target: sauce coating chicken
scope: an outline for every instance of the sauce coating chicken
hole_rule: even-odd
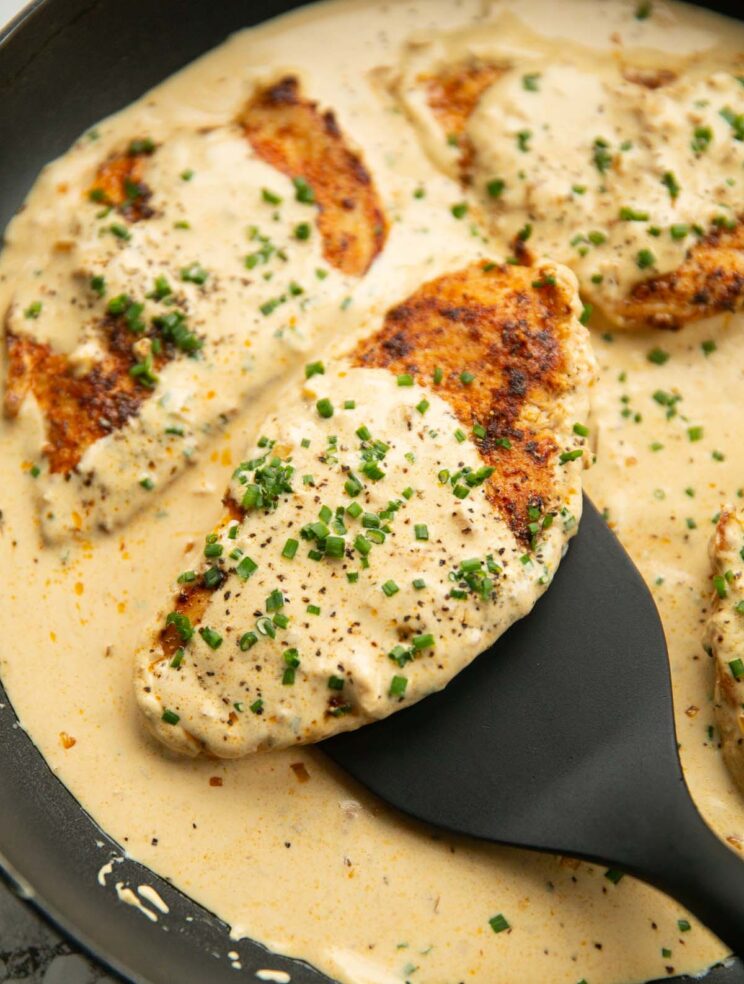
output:
[[[326,326],[315,313],[329,303],[336,307],[384,247],[387,222],[372,181],[358,151],[350,151],[331,111],[319,112],[313,102],[301,97],[296,79],[289,77],[255,92],[236,127],[233,113],[220,127],[160,129],[156,135],[112,140],[108,149],[81,140],[75,152],[97,159],[78,168],[74,181],[63,182],[42,233],[50,254],[37,262],[50,286],[39,298],[37,273],[31,271],[4,313],[6,355],[4,409],[6,418],[33,424],[35,446],[31,452],[44,537],[53,541],[77,532],[121,526],[185,468],[212,435],[268,382],[281,374]],[[253,204],[247,226],[245,202]],[[310,223],[316,215],[319,237]]]
[[[529,610],[549,584],[580,516],[588,398],[594,367],[587,334],[580,322],[575,277],[547,260],[531,269],[481,262],[434,279],[388,311],[382,328],[337,360],[309,364],[303,386],[285,396],[247,447],[248,457],[235,472],[225,500],[229,508],[221,525],[204,539],[204,562],[180,575],[178,596],[137,658],[137,695],[149,725],[162,741],[185,753],[235,757],[263,749],[316,741],[383,716],[438,689]]]
[[[744,159],[741,65],[729,57],[669,61],[669,68],[645,64],[649,54],[624,50],[622,59],[598,59],[596,52],[579,49],[565,59],[507,16],[482,32],[441,34],[410,46],[397,81],[397,92],[424,145],[436,163],[470,190],[495,236],[519,262],[530,263],[533,257],[548,255],[571,266],[577,274],[583,295],[617,327],[678,329],[690,322],[738,309],[744,302],[744,205],[740,177]]]

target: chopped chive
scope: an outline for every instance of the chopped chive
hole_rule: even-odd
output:
[[[192,638],[194,630],[190,620],[186,615],[176,611],[171,611],[166,618],[166,627],[173,625],[178,633],[183,643],[187,642]]]
[[[656,261],[655,255],[648,249],[644,248],[637,253],[636,258],[636,264],[639,269],[646,269],[653,266]]]
[[[562,464],[572,461],[576,460],[583,456],[583,449],[574,449],[574,450],[562,452],[559,456],[559,459]]]
[[[722,599],[726,598],[728,594],[727,582],[725,577],[720,575],[715,575],[712,579],[713,587],[714,587],[719,598]]]
[[[661,179],[661,183],[666,187],[672,200],[675,201],[679,194],[681,189],[676,177],[673,172],[668,171],[664,173]]]
[[[421,650],[433,647],[435,643],[434,635],[430,634],[422,634],[413,637],[411,641],[414,650]]]
[[[238,644],[241,651],[247,651],[259,642],[257,634],[251,630],[242,634],[239,640]]]
[[[426,584],[425,580],[421,578],[413,579],[412,586],[417,590],[421,590],[425,588]]]
[[[180,720],[180,716],[173,711],[168,709],[164,709],[161,718],[163,722],[173,726],[177,724]]]
[[[326,556],[339,558],[344,556],[346,543],[345,539],[341,536],[331,535],[326,538],[325,545],[325,550]]]
[[[486,189],[487,193],[491,198],[498,199],[502,194],[505,189],[506,185],[504,180],[500,178],[496,178],[489,181],[486,185]]]
[[[316,409],[320,417],[327,419],[332,417],[334,412],[333,404],[331,402],[329,398],[322,398],[316,402]]]
[[[647,221],[649,218],[649,214],[647,211],[637,210],[628,206],[622,206],[619,211],[619,218],[624,221]]]
[[[501,914],[498,914],[489,919],[489,924],[494,933],[500,933],[510,929],[510,925],[505,917]]]
[[[406,677],[398,675],[392,677],[389,689],[389,696],[394,697],[402,697],[405,693],[408,681]]]
[[[297,552],[299,545],[299,541],[292,538],[288,538],[282,550],[282,556],[288,559],[293,559]]]
[[[397,584],[393,580],[389,580],[382,584],[381,588],[383,592],[387,597],[391,597],[395,594],[400,590]]]
[[[35,300],[24,310],[24,316],[25,318],[34,320],[38,318],[42,310],[43,305],[41,301]]]
[[[276,205],[281,204],[283,200],[282,197],[269,189],[263,187],[261,194],[263,201],[269,204]]]
[[[211,649],[216,650],[221,646],[223,639],[216,630],[208,626],[205,626],[198,629],[200,635]]]
[[[342,678],[334,675],[331,675],[328,679],[327,685],[329,689],[339,691],[343,689],[346,681]]]
[[[308,604],[306,609],[307,613],[317,616],[321,615],[321,609],[319,606],[312,604]]]
[[[429,535],[428,526],[425,524],[415,524],[414,528],[416,541],[417,540],[425,541],[429,539]]]
[[[101,275],[96,275],[90,278],[90,289],[100,297],[104,297],[106,290],[106,283],[105,278]]]
[[[295,196],[297,201],[304,204],[314,204],[316,200],[313,188],[302,177],[298,176],[292,179],[295,189]]]
[[[185,653],[183,648],[179,647],[174,654],[174,655],[169,664],[170,667],[177,669],[182,665]]]
[[[581,423],[575,423],[573,427],[573,432],[578,435],[584,437],[588,436],[589,432],[589,428]]]
[[[246,555],[238,564],[235,569],[238,576],[243,580],[247,580],[258,568],[258,564]]]
[[[181,269],[180,274],[181,280],[185,282],[191,282],[202,286],[208,278],[209,274],[198,262],[193,262],[188,266]]]
[[[624,873],[619,871],[615,869],[607,869],[603,876],[614,884],[618,884],[620,880],[624,877]]]
[[[259,698],[251,704],[250,707],[251,712],[259,716],[263,711],[264,705],[263,699]]]
[[[670,357],[669,353],[657,347],[650,350],[647,354],[647,360],[652,363],[659,365],[663,365],[668,361]]]
[[[397,385],[400,387],[410,387],[414,385],[414,380],[412,375],[406,373],[404,374],[399,374],[397,377]]]
[[[435,367],[433,374],[433,382],[436,384],[440,384],[443,379],[443,371],[440,367]]]

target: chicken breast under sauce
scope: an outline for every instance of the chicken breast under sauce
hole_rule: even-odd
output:
[[[205,538],[202,561],[180,575],[178,595],[138,657],[137,692],[140,706],[158,738],[180,751],[234,757],[262,749],[315,741],[386,715],[440,688],[529,609],[548,586],[581,516],[581,469],[586,457],[586,419],[594,366],[572,273],[547,261],[530,269],[482,262],[430,282],[388,312],[382,328],[341,359],[308,365],[305,380],[287,393],[250,442],[225,498],[229,510],[221,526]]]
[[[231,115],[200,128],[141,110],[146,135],[122,137],[117,129],[105,139],[85,137],[42,178],[33,196],[52,193],[51,208],[23,210],[9,227],[7,252],[33,255],[34,263],[21,271],[12,303],[4,314],[6,353],[4,414],[26,428],[42,527],[47,540],[122,525],[182,471],[248,399],[286,371],[326,328],[329,305],[335,311],[384,246],[387,228],[379,197],[359,152],[348,143],[334,115],[303,96],[298,79],[288,75],[276,83],[257,84],[248,100]],[[47,255],[38,253],[41,242],[49,243]]]
[[[716,51],[683,59],[645,50],[622,49],[612,57],[575,45],[560,45],[532,34],[511,14],[482,29],[437,36],[409,45],[398,82],[399,95],[432,158],[452,176],[458,176],[486,212],[492,230],[522,263],[546,254],[574,268],[583,294],[617,326],[675,328],[722,311],[733,311],[744,302],[744,96],[742,56]]]

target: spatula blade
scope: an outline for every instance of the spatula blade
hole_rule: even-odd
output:
[[[600,857],[614,849],[608,842],[607,815],[623,810],[622,793],[630,788],[652,797],[659,786],[682,779],[676,748],[666,644],[660,620],[649,590],[617,539],[586,497],[581,525],[551,586],[533,611],[440,692],[380,722],[326,741],[320,746],[349,773],[382,798],[412,816],[450,830],[525,847]],[[606,818],[594,835],[594,818]],[[622,825],[618,823],[617,836],[622,841]]]

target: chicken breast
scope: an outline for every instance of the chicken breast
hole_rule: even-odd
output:
[[[505,249],[523,264],[546,254],[574,268],[584,297],[618,328],[680,328],[689,322],[737,309],[744,303],[744,194],[740,177],[744,161],[744,115],[742,111],[741,62],[715,52],[689,59],[672,58],[668,53],[624,49],[622,58],[609,58],[599,51],[575,48],[568,55],[560,46],[533,35],[510,14],[477,30],[438,35],[409,45],[396,86],[400,99],[434,161],[467,188]]]
[[[177,592],[137,657],[136,698],[157,738],[181,752],[228,757],[318,740],[384,716],[440,688],[530,608],[549,585],[581,514],[581,470],[588,457],[586,420],[594,365],[572,273],[546,260],[530,269],[481,261],[427,283],[388,311],[381,328],[332,361],[309,363],[304,379],[284,394],[248,446],[227,492],[225,520],[203,542],[203,555],[178,576]]]
[[[738,787],[744,793],[744,510],[727,506],[721,512],[710,546],[713,592],[712,604],[706,631],[706,643],[715,661],[714,711],[724,759]]]
[[[39,261],[19,279],[14,300],[4,315],[6,354],[4,412],[28,432],[28,454],[45,537],[54,541],[77,531],[108,530],[124,523],[185,468],[247,400],[284,373],[325,330],[330,318],[384,246],[387,220],[359,151],[350,149],[332,113],[300,97],[297,81],[288,77],[275,85],[259,87],[247,105],[217,126],[186,129],[166,110],[160,119],[149,103],[146,112],[152,133],[123,139],[114,125],[110,138],[83,139],[71,152],[48,169],[34,193],[52,205],[19,214],[8,232],[8,250],[33,244]],[[46,257],[39,253],[39,243],[50,243]]]

